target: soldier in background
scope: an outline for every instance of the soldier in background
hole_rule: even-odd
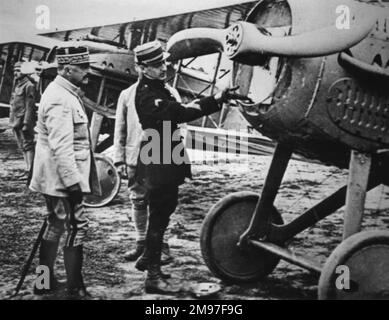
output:
[[[10,125],[12,128],[17,141],[18,146],[22,150],[24,159],[26,164],[26,173],[23,175],[26,179],[31,168],[34,157],[34,129],[36,122],[36,113],[35,106],[36,88],[35,84],[29,76],[30,70],[23,70],[21,62],[16,62],[14,68],[15,86],[11,101],[10,116]]]

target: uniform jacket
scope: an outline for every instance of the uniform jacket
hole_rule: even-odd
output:
[[[119,97],[116,110],[114,141],[114,164],[125,164],[129,166],[136,167],[141,143],[143,135],[143,132],[135,106],[135,99],[136,91],[139,81],[122,91]],[[179,94],[175,89],[169,86],[166,86],[167,88],[177,101],[181,101]]]
[[[29,130],[29,131],[33,131],[34,126],[36,121],[35,98],[35,85],[26,75],[16,83],[14,91],[12,96],[10,112],[10,124],[12,128],[17,129],[21,129],[25,124]]]
[[[68,195],[67,188],[78,183],[84,193],[102,194],[101,193],[96,167],[91,147],[88,120],[82,102],[77,93],[78,88],[61,76],[57,76],[53,82],[49,84],[42,96],[38,111],[38,118],[36,130],[38,134],[33,171],[30,189],[47,195],[63,197]]]
[[[165,185],[182,184],[186,177],[191,177],[191,173],[189,161],[182,141],[164,131],[163,122],[170,121],[171,133],[177,132],[178,124],[188,122],[220,110],[220,106],[213,96],[201,99],[197,103],[201,109],[185,106],[178,102],[162,81],[149,79],[145,77],[139,81],[136,91],[135,104],[139,119],[143,130],[153,129],[158,132],[160,139],[156,143],[161,145],[154,150],[159,150],[159,155],[156,157],[161,161],[158,163],[152,162],[146,163],[142,157],[138,160],[138,173],[142,175],[145,180],[146,185],[150,188],[157,188]],[[172,155],[174,149],[183,151],[186,161],[180,164],[171,159],[170,163],[164,161],[164,155]],[[141,142],[141,150],[140,154],[142,155],[142,148],[149,148],[151,144],[151,139]]]
[[[135,94],[138,83],[137,82],[128,88],[122,91],[119,97],[116,110],[114,140],[114,164],[126,164],[130,166],[136,166],[139,152],[141,137],[143,132],[135,109]]]

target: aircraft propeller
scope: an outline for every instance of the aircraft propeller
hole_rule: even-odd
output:
[[[334,25],[295,35],[280,37],[272,36],[265,28],[258,28],[255,24],[247,22],[238,22],[226,29],[198,28],[183,30],[173,35],[167,43],[167,50],[171,55],[169,60],[177,60],[219,52],[223,52],[232,60],[251,65],[259,64],[262,59],[258,59],[264,56],[310,57],[325,56],[348,49],[363,40],[369,33],[373,27],[374,21],[370,19],[366,19],[353,24],[349,29],[339,29]]]

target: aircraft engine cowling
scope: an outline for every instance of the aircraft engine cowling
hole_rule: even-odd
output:
[[[341,51],[318,57],[260,55],[248,50],[242,60],[234,63],[233,84],[240,86],[240,93],[248,96],[255,102],[251,104],[241,104],[241,111],[249,122],[262,133],[276,140],[294,145],[295,149],[306,156],[343,167],[348,165],[349,148],[370,152],[387,147],[389,140],[389,124],[380,124],[386,116],[383,112],[379,111],[370,116],[365,115],[362,104],[364,99],[370,103],[371,110],[384,110],[389,100],[383,82],[388,80],[368,77],[364,80],[340,64]],[[303,34],[316,28],[323,29],[336,22],[336,9],[338,5],[349,4],[351,13],[358,19],[373,8],[374,12],[369,15],[375,19],[382,19],[380,26],[388,15],[389,5],[384,9],[374,6],[353,2],[331,0],[327,1],[294,0],[284,1],[265,1],[258,3],[248,16],[247,21],[259,29],[278,37]],[[377,42],[376,38],[384,36],[373,29],[354,45],[344,51],[364,60],[370,65],[373,61],[375,50],[389,50],[389,43]],[[354,114],[348,114],[349,101],[353,101]],[[367,20],[360,20],[359,31],[370,23],[364,24]],[[255,58],[259,63],[247,63],[247,61],[255,62]],[[360,123],[359,127],[354,123]]]
[[[385,90],[389,76],[388,71],[383,69],[389,50],[389,38],[387,29],[389,12],[389,4],[347,0],[262,0],[251,10],[245,22],[239,22],[224,30],[200,28],[184,30],[172,36],[166,47],[175,59],[191,57],[191,53],[201,55],[223,51],[234,63],[232,74],[232,84],[240,86],[239,93],[250,97],[253,103],[240,103],[240,111],[255,129],[277,141],[287,143],[306,156],[340,166],[347,166],[350,148],[371,153],[389,146],[389,118],[386,112],[389,98]],[[364,78],[355,73],[355,69],[372,73],[380,77]],[[375,50],[382,52],[379,57],[372,58]],[[366,111],[365,103],[370,103],[370,112]],[[378,61],[381,66],[370,66]]]

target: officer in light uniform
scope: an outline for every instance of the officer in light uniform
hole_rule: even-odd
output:
[[[42,96],[38,112],[37,130],[38,134],[33,172],[30,189],[45,195],[48,213],[47,219],[48,225],[43,237],[40,248],[39,260],[40,264],[48,266],[51,280],[49,289],[40,289],[35,285],[34,290],[36,294],[51,292],[56,289],[57,284],[53,272],[54,263],[61,235],[66,231],[66,237],[64,249],[64,260],[67,277],[67,285],[69,298],[80,298],[88,296],[82,276],[83,249],[88,223],[82,202],[84,194],[88,193],[101,194],[95,163],[91,147],[88,120],[82,101],[79,96],[79,85],[87,80],[87,74],[89,70],[89,53],[86,47],[65,47],[57,49],[58,74],[54,81],[48,86]]]

